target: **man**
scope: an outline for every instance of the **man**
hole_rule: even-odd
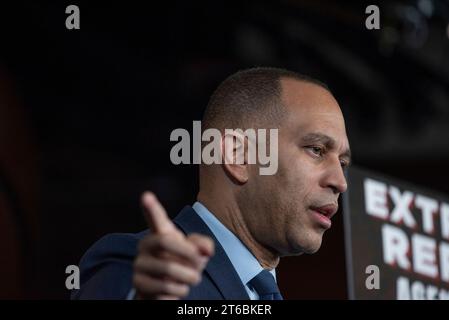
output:
[[[72,297],[84,299],[109,298],[165,299],[282,299],[275,280],[275,270],[281,256],[315,253],[321,245],[323,233],[331,226],[331,218],[337,212],[339,195],[347,189],[344,168],[351,160],[343,116],[336,100],[325,85],[315,80],[286,70],[271,68],[255,68],[238,72],[227,79],[217,88],[206,109],[203,121],[203,129],[216,128],[222,132],[222,158],[235,157],[236,150],[229,150],[225,139],[237,140],[241,138],[224,133],[226,128],[257,129],[278,128],[278,171],[273,175],[260,175],[259,163],[250,164],[248,160],[248,141],[243,139],[244,162],[225,161],[221,164],[200,165],[200,188],[195,205],[183,209],[173,222],[169,220],[163,208],[152,193],[144,193],[142,200],[150,230],[137,234],[118,234],[106,236],[89,249],[81,261],[81,288]]]

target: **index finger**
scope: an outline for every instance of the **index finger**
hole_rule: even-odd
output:
[[[141,202],[144,210],[144,215],[148,225],[151,232],[163,234],[172,232],[177,230],[173,223],[169,218],[164,208],[153,193],[147,191],[142,194]]]

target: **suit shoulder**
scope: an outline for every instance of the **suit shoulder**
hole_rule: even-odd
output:
[[[148,232],[148,230],[142,232],[133,234],[129,233],[115,233],[106,235],[94,243],[86,252],[81,259],[80,264],[80,289],[73,292],[72,298],[77,299],[119,299],[126,298],[126,294],[131,289],[132,269],[133,261],[137,253],[137,244]]]
[[[137,243],[149,232],[144,230],[144,232],[132,234],[133,233],[114,233],[105,235],[97,241],[86,251],[81,260],[81,265],[88,264],[95,261],[106,259],[121,259],[134,258],[137,251]]]

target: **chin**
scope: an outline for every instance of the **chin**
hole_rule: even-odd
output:
[[[306,236],[308,237],[302,237],[299,239],[297,238],[293,240],[295,241],[290,241],[290,246],[289,255],[298,255],[303,253],[310,254],[316,253],[320,248],[322,243],[322,235],[314,234],[310,235]]]
[[[305,249],[307,249],[304,251],[308,254],[312,254],[317,252],[320,248],[322,244],[322,234],[315,234],[311,236],[310,237],[308,243],[308,244]]]
[[[309,246],[304,249],[304,252],[307,254],[313,254],[317,252],[319,250],[321,246],[321,240],[319,244],[314,244]]]

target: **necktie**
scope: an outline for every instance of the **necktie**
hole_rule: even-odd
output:
[[[279,291],[279,289],[272,274],[267,270],[262,270],[259,274],[249,281],[249,284],[256,290],[259,295],[259,300],[283,300],[282,296]]]

